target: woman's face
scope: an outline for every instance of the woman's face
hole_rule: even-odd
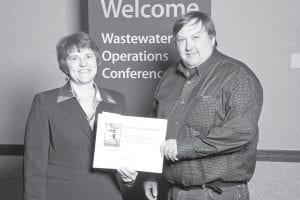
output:
[[[89,48],[84,48],[80,49],[74,48],[74,49],[70,51],[69,55],[66,60],[67,68],[67,72],[71,81],[76,84],[78,85],[82,85],[87,84],[93,82],[95,75],[96,77],[97,69],[97,60],[94,52]]]

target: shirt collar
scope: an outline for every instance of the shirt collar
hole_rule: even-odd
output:
[[[183,74],[185,78],[189,80],[195,76],[196,75],[200,76],[201,77],[207,73],[211,67],[211,66],[215,61],[218,56],[221,55],[216,48],[214,48],[211,56],[203,63],[194,68],[190,69],[184,66],[184,65],[181,60],[181,62],[179,62],[178,67],[177,69]]]
[[[184,77],[188,80],[190,80],[196,75],[197,71],[195,68],[186,68],[182,62],[182,60],[178,65],[178,66],[177,70],[182,73]]]
[[[59,103],[67,100],[71,98],[76,98],[76,96],[71,86],[70,81],[68,81],[64,86],[59,89],[57,99],[57,103]],[[95,84],[93,84],[96,90],[96,98],[98,102],[103,101],[107,103],[116,104],[116,102],[113,97],[103,90],[99,89],[97,85],[97,84],[93,83]],[[100,92],[101,90],[101,94]]]

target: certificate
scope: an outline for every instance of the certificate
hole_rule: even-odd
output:
[[[96,136],[93,168],[116,169],[127,166],[138,171],[157,173],[162,173],[163,161],[163,157],[160,152],[160,145],[165,141],[167,126],[167,120],[163,119],[139,117],[127,116],[117,114],[102,112],[104,113],[98,115]]]

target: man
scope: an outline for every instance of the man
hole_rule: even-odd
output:
[[[256,160],[256,153],[258,138],[258,121],[261,110],[263,98],[263,91],[258,79],[250,69],[243,63],[220,53],[217,49],[216,33],[213,22],[209,16],[200,12],[189,12],[175,23],[173,33],[181,60],[178,64],[167,69],[157,88],[155,96],[154,109],[156,117],[168,119],[167,139],[161,147],[161,151],[166,159],[163,174],[169,185],[168,200],[187,200],[220,199],[224,200],[243,199],[249,199],[247,183],[251,178],[254,172]],[[149,199],[157,199],[157,183],[154,179],[144,182],[145,195]]]

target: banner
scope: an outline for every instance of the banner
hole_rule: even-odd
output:
[[[102,63],[98,71],[98,75],[96,81],[103,87],[113,89],[121,92],[125,95],[130,115],[143,116],[149,116],[152,110],[153,96],[158,82],[164,71],[171,65],[179,61],[179,57],[172,36],[172,29],[174,24],[177,19],[187,12],[197,10],[210,14],[211,12],[211,0],[122,0],[89,0],[89,33],[99,46],[101,53]],[[124,199],[137,200],[146,200],[142,186],[143,184],[143,174],[139,174],[139,178],[135,184],[134,188],[128,191],[124,187],[122,191]],[[162,200],[166,199],[167,186],[164,181],[160,181],[159,194],[158,200]]]
[[[146,116],[151,113],[153,97],[156,85],[167,67],[179,61],[179,57],[172,36],[172,29],[175,21],[186,12],[200,10],[210,14],[211,4],[211,0],[187,0],[183,1],[175,0],[89,0],[89,33],[99,46],[101,53],[101,57],[102,63],[98,73],[97,81],[104,87],[113,89],[121,92],[125,95],[130,115],[142,115]]]

